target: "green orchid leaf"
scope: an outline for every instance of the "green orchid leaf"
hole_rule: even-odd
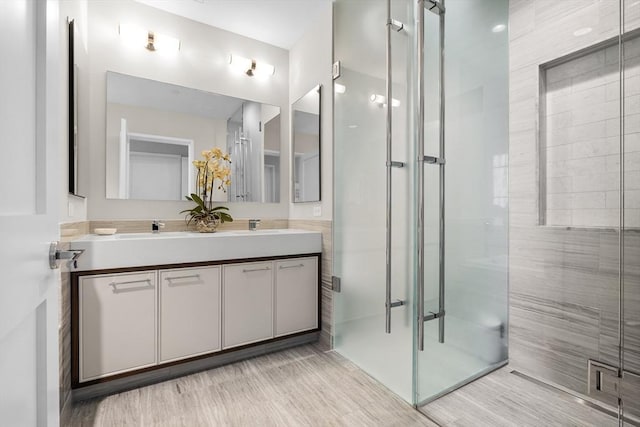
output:
[[[191,195],[192,200],[200,206],[202,206],[204,209],[204,203],[203,201],[197,194],[193,193]]]
[[[228,214],[223,212],[219,212],[221,213],[218,213],[219,217],[220,218],[222,222],[233,222],[233,218]]]

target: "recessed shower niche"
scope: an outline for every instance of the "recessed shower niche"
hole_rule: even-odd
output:
[[[620,95],[621,89],[618,39],[614,38],[544,64],[540,66],[539,134],[540,225],[580,227],[618,227],[620,219]],[[625,204],[626,226],[640,227],[640,38],[637,33],[625,40],[624,84],[625,144]]]

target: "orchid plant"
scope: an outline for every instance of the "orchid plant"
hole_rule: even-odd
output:
[[[228,208],[223,206],[214,206],[213,197],[215,189],[221,190],[226,193],[226,190],[231,182],[230,155],[222,152],[220,148],[215,147],[210,150],[204,150],[201,154],[204,160],[194,160],[193,163],[196,169],[197,174],[196,181],[196,192],[185,198],[195,203],[195,207],[180,212],[186,213],[187,223],[196,222],[196,224],[201,223],[218,223],[231,222],[234,220],[228,212]]]

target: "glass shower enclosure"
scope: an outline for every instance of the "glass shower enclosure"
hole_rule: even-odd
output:
[[[508,75],[507,0],[484,2],[472,0],[421,1],[409,0],[335,1],[334,6],[334,59],[340,62],[334,84],[334,170],[336,186],[334,190],[334,274],[341,279],[341,292],[334,294],[334,348],[416,407],[507,363],[508,300],[507,277],[508,218]]]

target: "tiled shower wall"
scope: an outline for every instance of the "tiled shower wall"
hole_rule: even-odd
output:
[[[579,57],[565,60],[561,63],[541,69],[541,130],[540,134],[542,165],[546,180],[540,180],[547,197],[542,199],[546,209],[545,225],[588,227],[616,227],[619,223],[619,191],[620,187],[619,140],[620,93],[619,86],[619,59],[618,44],[613,39],[611,45],[597,48]],[[625,197],[626,215],[626,227],[640,227],[640,37],[635,37],[625,42],[625,113],[629,120],[626,127]]]
[[[510,0],[510,221],[510,363],[515,369],[585,394],[587,390],[587,362],[590,358],[618,366],[619,264],[619,237],[612,221],[595,223],[593,218],[574,224],[575,211],[562,218],[558,213],[551,222],[564,227],[546,226],[541,215],[541,200],[544,195],[545,176],[539,165],[544,163],[544,138],[539,138],[540,66],[618,35],[619,10],[617,0]],[[594,88],[604,75],[595,62],[593,73],[575,67],[565,81],[565,95],[572,94],[567,114],[558,117],[551,130],[558,131],[563,127],[592,123],[593,128],[603,127],[604,135],[586,132],[586,140],[594,140],[592,147],[597,150],[606,146],[597,146],[597,141],[607,145],[607,138],[618,139],[617,127],[606,122],[617,119],[591,106],[598,104],[592,99],[582,99],[576,89],[587,82]],[[626,312],[631,313],[640,301],[639,233],[637,229],[626,232],[627,266],[625,298],[630,303]],[[640,371],[640,329],[630,317],[626,330],[625,369]],[[548,207],[565,205],[578,209],[591,209],[577,201],[594,204],[596,198],[583,200],[574,195],[558,196]],[[583,173],[566,180],[579,186],[601,169],[576,166],[571,171]],[[640,21],[640,7],[627,7],[626,30],[637,28]],[[628,142],[638,141],[634,123],[640,123],[638,114],[628,114]],[[555,168],[548,162],[554,173],[567,174],[567,165]],[[577,145],[574,150],[563,154],[569,156],[586,147]],[[629,398],[626,404],[638,404],[637,399]],[[558,107],[562,101],[556,98],[553,107]],[[570,123],[574,118],[585,123]],[[554,191],[560,188],[551,183]],[[608,195],[604,193],[604,207]],[[606,62],[606,51],[601,59]]]

